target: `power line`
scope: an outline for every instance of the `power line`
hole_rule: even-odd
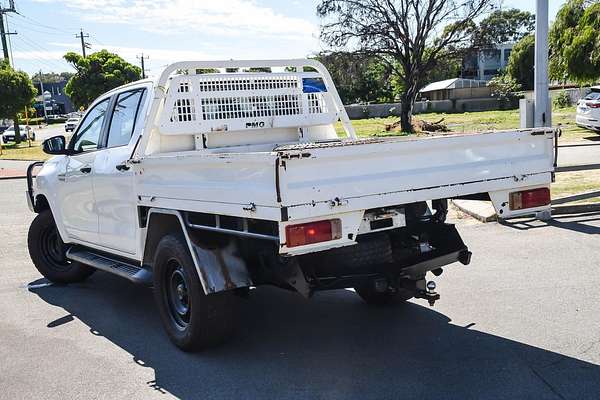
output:
[[[27,25],[22,25],[20,20],[17,19],[13,16],[7,15],[12,22],[11,22],[14,26],[23,30],[30,31],[38,33],[45,35],[51,35],[63,37],[71,37],[72,33],[54,32],[46,30],[42,27],[42,30],[32,27],[31,24]]]
[[[24,35],[20,34],[19,37],[21,39],[21,43],[26,46],[34,52],[39,53],[43,53],[47,52],[47,50],[28,38]],[[60,70],[64,70],[65,66],[58,61],[53,59],[46,59],[41,57],[37,57],[33,55],[31,55],[36,61],[44,63],[47,67],[49,66],[53,69],[60,68]],[[70,66],[71,65],[65,62],[66,65]]]
[[[36,24],[37,26],[63,33],[69,36],[72,34],[71,32],[51,26],[45,24],[38,21],[19,12],[15,11],[15,13],[21,17],[30,21]]]

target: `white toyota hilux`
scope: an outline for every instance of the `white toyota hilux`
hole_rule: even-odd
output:
[[[490,199],[501,218],[549,212],[553,173],[555,131],[546,128],[413,138],[387,137],[357,138],[327,69],[313,60],[182,62],[168,66],[156,81],[142,80],[115,89],[94,100],[68,143],[62,135],[45,140],[44,151],[56,156],[45,162],[34,181],[29,167],[28,198],[31,209],[38,214],[29,229],[29,252],[36,267],[49,281],[65,283],[80,282],[99,269],[153,287],[160,316],[170,339],[186,352],[210,346],[226,338],[233,331],[237,301],[253,287],[268,284],[295,291],[307,297],[319,290],[351,288],[369,304],[385,304],[417,297],[433,302],[439,298],[433,282],[425,280],[428,272],[438,276],[445,265],[470,262],[471,254],[454,226],[446,223],[447,199],[466,198]],[[333,126],[340,120],[347,137],[339,138]],[[272,72],[253,72],[259,67],[270,67]]]

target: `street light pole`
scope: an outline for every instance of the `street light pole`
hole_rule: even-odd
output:
[[[549,127],[552,125],[551,116],[551,106],[549,96],[548,71],[548,0],[536,0],[535,37],[535,66],[534,95],[535,99],[534,118],[534,127]]]

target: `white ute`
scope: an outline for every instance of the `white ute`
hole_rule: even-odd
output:
[[[100,96],[87,111],[68,144],[62,135],[45,140],[44,151],[57,155],[44,163],[34,182],[29,168],[28,197],[31,209],[37,213],[29,232],[29,250],[35,266],[49,281],[66,283],[82,281],[99,268],[153,288],[160,316],[171,341],[186,352],[210,346],[226,338],[234,328],[236,303],[250,288],[269,283],[308,296],[318,290],[352,288],[369,304],[385,304],[419,297],[432,303],[439,298],[433,282],[426,281],[426,273],[441,274],[443,266],[457,262],[468,265],[471,255],[454,226],[446,223],[447,199],[466,198],[490,199],[501,218],[550,212],[550,185],[553,175],[555,133],[551,128],[411,138],[381,137],[358,139],[327,70],[318,61],[303,60],[182,62],[168,66],[157,81],[144,80],[125,85]],[[333,125],[340,120],[347,137],[339,139]]]

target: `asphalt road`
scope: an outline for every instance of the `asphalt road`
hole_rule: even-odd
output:
[[[46,286],[29,259],[26,246],[26,229],[33,216],[25,205],[23,180],[0,182],[0,399],[128,398],[133,399],[201,398],[206,399],[411,399],[597,399],[600,392],[600,214],[558,218],[549,224],[526,220],[510,226],[461,223],[460,231],[473,252],[471,266],[451,266],[436,280],[442,298],[432,309],[420,300],[393,308],[375,309],[365,306],[353,292],[344,290],[318,294],[308,301],[291,293],[269,288],[257,289],[244,305],[238,334],[228,345],[199,354],[184,354],[171,345],[162,330],[149,290],[100,272],[81,285]]]

